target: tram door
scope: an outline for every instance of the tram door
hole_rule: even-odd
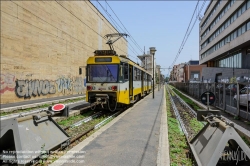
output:
[[[144,94],[144,74],[145,74],[142,70],[141,73],[141,92],[143,96]]]
[[[129,65],[129,96],[133,96],[133,66],[131,65]]]
[[[145,73],[146,75],[146,79],[147,89],[146,87],[147,93],[149,93],[149,80],[148,82],[149,78],[149,75]]]

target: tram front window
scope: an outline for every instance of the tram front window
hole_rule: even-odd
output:
[[[118,78],[118,65],[110,64],[105,64],[101,65],[88,65],[88,82],[101,82],[103,83],[108,82],[117,82]]]

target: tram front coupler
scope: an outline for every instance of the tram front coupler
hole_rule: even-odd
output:
[[[97,94],[95,95],[96,101],[96,102],[101,104],[101,105],[103,109],[103,104],[107,104],[108,100],[109,100],[109,96],[106,94]]]

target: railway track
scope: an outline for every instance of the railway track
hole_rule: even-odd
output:
[[[192,123],[189,122],[195,122],[196,120],[197,113],[187,104],[173,91],[168,88],[167,89],[168,93],[170,97],[171,104],[174,110],[175,115],[178,120],[180,123],[183,131],[188,140],[188,141],[195,136],[204,125],[204,124],[200,122]],[[171,90],[171,94],[170,92]]]
[[[93,114],[92,115],[80,120],[75,122],[72,124],[65,127],[62,127],[65,132],[70,136],[70,140],[69,144],[67,148],[67,151],[74,147],[74,146],[78,144],[78,142],[85,138],[92,132],[93,132],[104,125],[110,121],[114,118],[118,116],[129,108],[131,107],[126,107],[114,112],[101,111],[95,112],[91,109],[89,110],[93,112]],[[61,157],[59,156],[64,154],[65,153],[60,153],[65,150],[65,147],[61,148],[61,147],[53,151],[52,155],[53,157],[56,153],[56,156]],[[40,165],[39,161],[38,161],[32,165],[38,166]],[[92,106],[88,106],[88,108],[93,108],[93,104]],[[82,110],[86,109],[87,108],[82,108]],[[50,157],[50,156],[51,155],[47,156]]]
[[[13,118],[21,117],[34,114],[39,113],[46,111],[46,108],[38,108],[30,111],[26,111],[15,113],[7,114],[9,115],[0,116],[0,119],[3,120]],[[72,102],[65,104],[65,106],[69,106],[73,104],[81,103],[83,101],[75,101],[77,102]]]
[[[120,111],[112,113],[108,112],[100,111],[88,117],[78,121],[73,124],[68,126],[64,128],[63,129],[71,136],[69,144],[67,147],[66,151],[64,151],[65,149],[65,147],[61,148],[61,147],[53,151],[53,153],[49,153],[48,158],[49,158],[52,156],[57,156],[58,158],[62,155],[68,150],[69,150],[79,143],[77,142],[80,141],[81,141],[83,137],[87,136],[88,134],[97,129],[101,127],[114,118],[119,115],[123,112],[127,110],[125,109],[120,110]],[[38,166],[42,164],[38,161],[33,164],[34,166]],[[100,120],[101,118],[101,122]]]

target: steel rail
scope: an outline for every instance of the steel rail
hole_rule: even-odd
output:
[[[192,155],[194,156],[193,159],[196,163],[197,161],[196,162],[197,155],[194,149],[192,149],[190,144],[189,141],[189,137],[184,124],[181,123],[183,123],[181,119],[181,117],[180,117],[176,119],[178,119],[178,121],[183,125],[181,126],[183,131],[185,135],[186,140],[190,150],[191,150]],[[178,113],[178,109],[176,107],[174,102],[172,98],[172,96],[169,91],[169,89],[167,87],[170,98],[172,102],[171,103],[175,111]],[[186,135],[184,131],[186,131],[187,134]],[[177,96],[179,95],[174,94]],[[172,91],[173,93],[173,90]]]
[[[5,115],[0,117],[0,120],[6,120],[4,119],[14,118],[23,117],[29,115],[35,114],[36,113],[40,113],[48,110],[45,109],[47,108],[39,108],[41,109],[37,109],[30,111],[26,111],[18,113],[14,113],[9,115]],[[78,102],[73,102],[65,104],[65,106],[69,106],[69,105],[81,102],[83,101],[76,101]]]
[[[189,112],[192,113],[196,118],[197,114],[184,100],[183,102],[183,100],[180,96],[179,98],[179,94],[178,96],[172,89],[173,92],[179,100],[184,106],[190,110]]]
[[[77,123],[75,123],[64,128],[62,129],[66,130],[70,128],[79,126],[83,124],[84,123],[86,123],[94,119],[95,118],[101,116],[99,115],[103,115],[101,113],[103,112],[101,111],[98,112],[88,117],[76,122]]]
[[[102,121],[96,125],[95,124],[94,129],[100,128],[104,123],[105,125],[105,121],[106,122],[110,119],[116,116],[117,115],[118,115],[122,112],[126,110],[122,110],[120,111],[119,111],[110,116]]]
[[[70,144],[68,145],[72,145],[71,144],[79,139],[85,135],[86,135],[90,132],[103,126],[106,122],[112,118],[117,116],[128,109],[130,107],[127,107],[123,108],[119,111],[108,117],[99,123],[95,125],[94,125],[91,127],[86,131],[80,134],[75,137],[70,139]],[[59,148],[55,150],[54,153],[58,152],[59,151],[63,149]],[[68,126],[65,128],[63,129],[66,130],[71,127],[71,126],[72,125]],[[86,118],[82,120],[84,123],[84,120],[91,119],[90,117]],[[40,163],[38,162],[37,162],[32,165],[37,165]],[[89,109],[89,107],[93,107],[94,105],[90,105],[92,106],[87,106]],[[96,106],[97,105],[100,103],[95,103]],[[95,115],[101,112],[103,111],[101,111],[95,114]]]
[[[172,91],[182,104],[187,108],[188,108],[190,113],[194,115],[192,116],[196,118],[197,116],[196,110],[195,112],[180,96],[179,98],[179,94],[178,96],[172,89]],[[200,122],[204,127],[206,123],[204,122]]]
[[[172,95],[170,93],[168,88],[170,87],[165,88],[167,89],[168,93],[170,98],[171,104],[173,108],[175,115],[181,126],[181,128],[187,139],[188,141],[188,133],[184,124],[180,116],[178,109],[177,109],[175,104],[172,98]]]

